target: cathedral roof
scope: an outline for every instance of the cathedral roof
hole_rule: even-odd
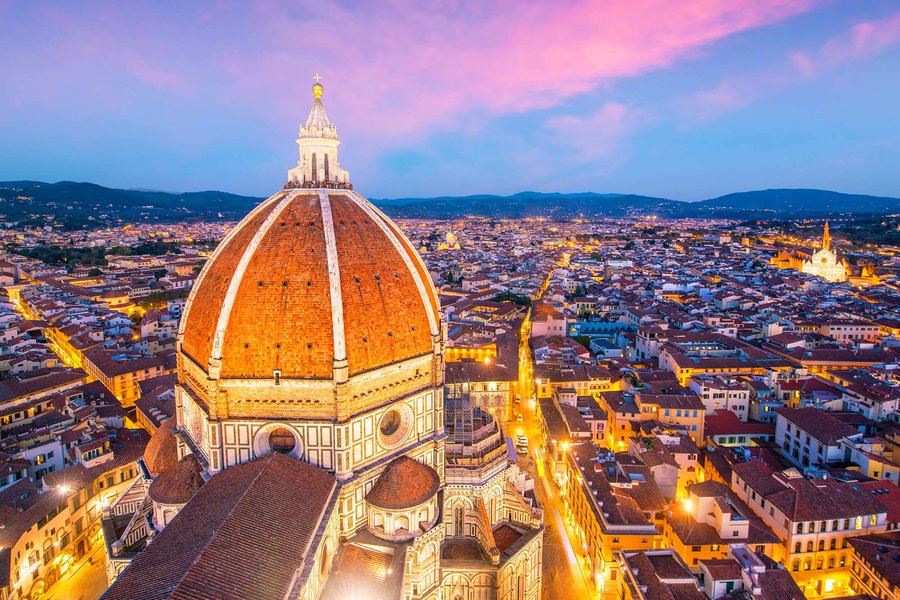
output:
[[[167,469],[152,482],[148,491],[150,498],[155,502],[163,504],[185,504],[200,488],[204,483],[202,475],[203,469],[194,454],[188,454],[175,464]]]
[[[178,462],[177,449],[177,441],[173,432],[176,423],[175,417],[170,417],[161,423],[152,436],[146,447],[143,457],[145,464],[152,475],[159,475]]]
[[[316,551],[310,547],[334,506],[339,489],[334,477],[323,469],[290,457],[275,453],[225,470],[213,476],[125,570],[103,596],[103,600],[146,600],[214,598],[221,600],[281,600],[304,583],[311,561],[303,562]]]
[[[273,378],[277,369],[283,378],[332,379],[335,362],[345,361],[351,375],[430,353],[440,330],[437,297],[427,271],[409,241],[391,220],[354,191],[329,189],[297,189],[277,193],[255,209],[227,235],[201,273],[189,299],[181,325],[181,352],[206,370],[212,364],[220,365],[219,378]]]
[[[366,502],[375,507],[391,510],[398,510],[418,506],[433,497],[437,492],[440,486],[440,478],[436,471],[431,467],[406,456],[402,456],[390,462],[375,483],[366,497]]]

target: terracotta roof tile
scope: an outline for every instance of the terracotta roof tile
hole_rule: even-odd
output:
[[[175,464],[167,469],[151,483],[148,493],[152,501],[164,504],[185,504],[203,486],[202,468],[194,454],[188,454]]]
[[[375,483],[367,495],[365,500],[371,505],[386,509],[403,509],[418,506],[434,496],[437,492],[440,486],[439,476],[435,470],[406,456],[401,456],[390,462]]]
[[[243,256],[249,250],[249,259],[236,292],[222,343],[221,378],[271,378],[277,369],[284,378],[330,379],[335,355],[332,327],[332,304],[324,221],[318,192],[296,194],[284,207],[255,246],[250,247],[255,235],[284,196],[275,195],[262,209],[241,223],[208,263],[192,293],[183,328],[182,350],[205,369],[213,350],[213,339],[231,280]],[[432,348],[431,329],[438,326],[437,296],[428,274],[412,246],[394,225],[358,195],[332,190],[326,194],[330,205],[339,271],[347,361],[351,375],[431,352]],[[421,293],[414,277],[421,279],[425,294]]]
[[[174,465],[178,462],[177,441],[173,431],[177,421],[173,416],[163,421],[151,437],[143,456],[145,464],[152,475],[159,475]]]
[[[272,454],[230,468],[213,476],[197,493],[145,550],[138,555],[101,598],[105,600],[247,600],[282,600],[289,593],[295,571],[303,565],[309,545],[338,492],[335,478],[323,469],[280,454]]]

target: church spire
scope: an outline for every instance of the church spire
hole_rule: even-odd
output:
[[[829,224],[828,220],[826,220],[823,233],[822,242],[822,249],[830,249],[831,245],[831,237],[829,228]]]
[[[329,119],[322,101],[324,87],[320,82],[322,77],[317,73],[314,77],[315,82],[312,87],[313,103],[306,121],[299,129],[297,142],[300,156],[296,167],[288,171],[288,181],[286,187],[333,188],[350,188],[349,173],[341,168],[338,161],[338,147],[340,143],[336,127]]]

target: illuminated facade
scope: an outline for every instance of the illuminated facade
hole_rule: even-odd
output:
[[[848,542],[853,537],[886,531],[887,525],[887,507],[871,494],[852,483],[838,481],[827,477],[808,478],[793,469],[775,473],[760,461],[754,460],[733,465],[731,486],[733,491],[761,518],[782,541],[783,548],[775,554],[801,587],[814,588],[817,593],[838,593],[848,587],[852,549]]]
[[[831,239],[828,222],[826,222],[823,233],[820,249],[813,254],[810,258],[801,264],[800,269],[803,273],[815,275],[823,278],[831,282],[842,282],[847,280],[847,266],[844,260],[839,260],[836,254],[831,248]]]

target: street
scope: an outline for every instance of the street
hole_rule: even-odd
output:
[[[48,593],[42,596],[42,600],[95,600],[101,596],[107,587],[107,582],[105,566],[105,551],[103,543],[98,543],[89,556],[91,561],[86,557],[78,563],[57,582],[50,589]]]
[[[559,598],[589,600],[596,597],[592,590],[589,579],[574,550],[564,523],[560,498],[551,474],[547,472],[542,456],[540,431],[533,411],[526,400],[520,406],[524,422],[512,424],[511,434],[524,433],[529,441],[529,455],[517,457],[520,467],[530,472],[535,481],[535,494],[544,512],[545,533],[543,555],[543,597],[547,600]]]

